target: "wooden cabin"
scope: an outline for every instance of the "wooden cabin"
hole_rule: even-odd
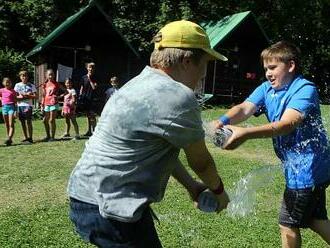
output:
[[[202,92],[205,94],[213,94],[213,99],[218,102],[231,103],[239,102],[245,99],[260,83],[264,76],[263,68],[260,62],[260,52],[269,45],[269,40],[261,26],[252,12],[247,11],[224,17],[218,21],[214,21],[206,22],[201,24],[206,31],[210,38],[211,47],[223,54],[228,58],[228,62],[217,61],[210,63],[205,81],[202,86]]]
[[[125,82],[137,74],[144,67],[139,54],[116,28],[112,23],[110,16],[104,10],[99,1],[90,1],[89,5],[83,8],[75,14],[69,17],[38,44],[26,55],[27,59],[35,65],[35,84],[37,86],[44,82],[46,70],[52,67],[58,76],[60,82],[64,81],[63,75],[71,75],[76,89],[78,89],[81,76],[87,73],[84,65],[88,62],[95,62],[96,66],[96,75],[100,82],[99,93],[102,98],[102,93],[110,86],[109,81],[112,76],[116,76],[123,82]],[[40,97],[40,88],[39,90],[39,99]]]

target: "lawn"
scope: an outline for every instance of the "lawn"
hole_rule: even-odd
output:
[[[36,143],[32,145],[15,145],[10,147],[0,146],[0,247],[91,247],[81,241],[79,237],[74,233],[73,228],[68,218],[68,202],[66,192],[67,181],[71,171],[80,156],[86,140],[77,141],[59,141],[48,143]],[[233,218],[228,216],[225,211],[219,214],[205,214],[194,208],[185,191],[175,180],[170,179],[164,201],[152,206],[160,220],[160,224],[155,224],[164,247],[198,247],[202,248],[217,247],[280,247],[280,241],[277,222],[279,208],[284,182],[281,172],[276,172],[274,181],[259,191],[256,198],[256,206],[253,213],[243,218]],[[249,141],[235,151],[224,151],[208,143],[210,150],[215,159],[219,171],[228,190],[234,189],[236,182],[252,170],[268,165],[278,165],[278,161],[275,157],[270,139]],[[303,230],[303,247],[326,247],[328,246],[309,230]],[[218,108],[203,111],[203,119],[210,120],[217,118],[226,109]],[[34,124],[36,141],[44,137],[44,131],[41,121],[37,120]],[[324,121],[328,130],[330,130],[329,106],[322,106]],[[255,125],[266,122],[263,117],[251,119],[242,125]],[[20,125],[17,121],[14,144],[18,144],[22,138]],[[64,127],[63,119],[57,119],[58,128],[57,136],[63,135]],[[85,133],[86,122],[85,118],[78,118],[81,133]],[[3,143],[5,136],[4,124],[0,124],[0,142]],[[182,153],[180,157],[184,164],[188,164]],[[328,188],[327,195],[327,202],[328,210],[330,205]]]

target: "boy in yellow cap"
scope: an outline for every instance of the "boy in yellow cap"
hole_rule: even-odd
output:
[[[216,59],[227,60],[224,56],[211,49],[208,36],[199,25],[188,21],[177,21],[168,24],[161,29],[153,39],[155,46],[150,58],[150,64],[137,76],[124,85],[118,92],[111,97],[104,108],[94,133],[90,138],[82,155],[70,177],[68,188],[70,199],[70,216],[82,238],[100,247],[158,247],[162,247],[154,226],[150,204],[161,201],[168,181],[171,175],[186,188],[193,201],[197,199],[200,192],[208,188],[215,194],[218,202],[218,212],[225,208],[229,201],[222,182],[217,172],[214,161],[206,147],[199,106],[193,91],[197,84],[205,76],[208,61]],[[181,149],[185,152],[189,165],[203,182],[195,181],[180,163],[178,156]]]

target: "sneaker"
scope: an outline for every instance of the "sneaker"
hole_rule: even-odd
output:
[[[48,142],[50,139],[50,137],[46,137],[42,139],[41,142]]]
[[[32,138],[28,138],[28,139],[23,140],[21,143],[25,145],[32,144],[33,142]]]
[[[92,135],[92,133],[91,132],[87,132],[83,135],[87,137],[93,136]]]
[[[80,139],[80,137],[81,136],[77,135],[71,140],[76,141]]]
[[[52,142],[56,141],[55,138],[50,138],[49,137],[48,142]]]
[[[12,140],[7,139],[4,143],[6,146],[11,146],[12,144]]]
[[[71,137],[70,134],[66,133],[62,135],[62,139],[63,138]]]

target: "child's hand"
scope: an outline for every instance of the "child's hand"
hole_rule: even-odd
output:
[[[232,134],[226,143],[224,144],[223,149],[230,150],[236,149],[238,147],[243,143],[245,142],[247,138],[246,135],[247,133],[245,128],[235,126],[231,125],[226,125],[225,127],[229,129],[233,132]]]
[[[218,201],[219,206],[218,207],[217,211],[218,213],[222,211],[223,209],[227,208],[228,203],[230,202],[228,194],[227,194],[225,190],[224,192],[219,195],[216,195],[216,197]]]
[[[214,123],[216,129],[222,128],[224,126],[223,123],[219,120],[214,121],[215,125]]]
[[[220,128],[224,126],[223,125],[219,120],[215,120],[210,122],[210,126],[215,132],[215,130]]]
[[[206,189],[207,189],[207,186],[203,183],[198,181],[194,181],[194,184],[192,186],[188,191],[189,194],[191,198],[194,202],[195,207],[197,207],[198,197],[200,193]]]

